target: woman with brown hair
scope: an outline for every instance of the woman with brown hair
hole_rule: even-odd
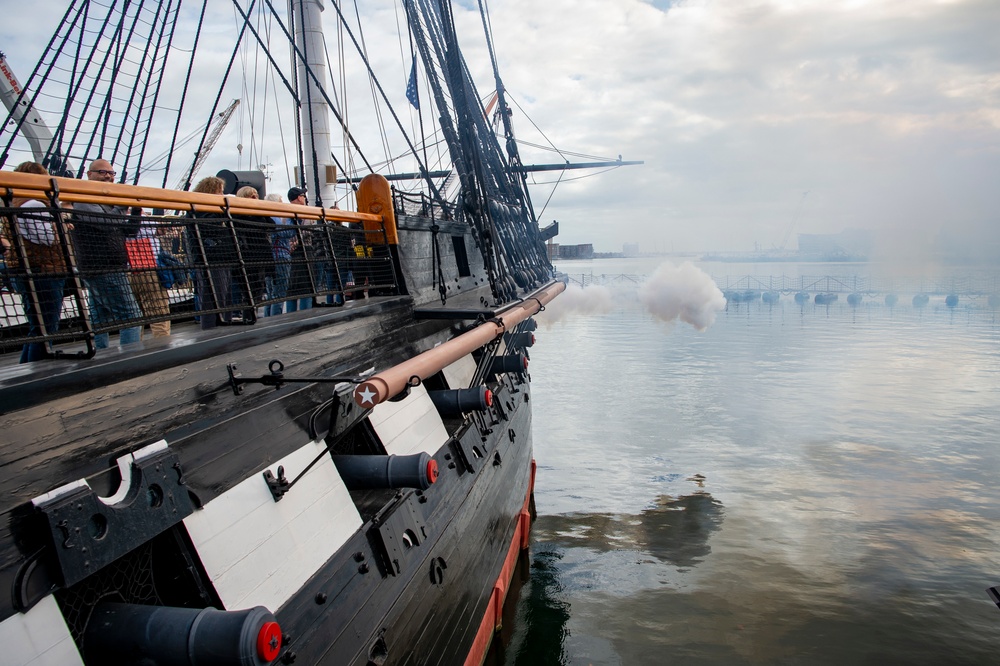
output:
[[[39,337],[45,334],[51,335],[58,331],[63,300],[66,270],[65,249],[57,224],[63,224],[59,215],[53,216],[45,201],[19,197],[13,199],[12,205],[25,211],[4,220],[4,234],[12,243],[7,255],[12,285],[21,297],[24,314],[28,322],[28,337]],[[43,359],[48,355],[46,342],[32,342],[24,345],[20,359],[21,364]],[[28,161],[16,166],[14,172],[49,175],[44,165]],[[65,224],[64,228],[67,232],[73,227]],[[22,243],[15,242],[15,233]],[[26,272],[30,266],[31,278]],[[22,262],[22,252],[27,265]]]
[[[273,276],[274,264],[269,235],[273,227],[273,221],[267,216],[248,216],[234,217],[234,224],[244,265],[251,298],[244,297],[243,324],[252,324],[257,321],[256,308],[250,305],[251,301],[257,303],[265,298],[266,277]],[[259,199],[259,193],[254,186],[243,186],[235,193],[238,198]],[[234,270],[241,293],[246,290],[238,270]]]
[[[216,213],[190,213],[189,216],[198,219],[189,229],[190,256],[195,258],[194,263],[203,264],[195,272],[196,276],[195,291],[198,302],[197,308],[200,313],[200,325],[202,329],[215,328],[220,319],[225,325],[231,322],[231,312],[226,309],[230,306],[231,273],[232,267],[236,260],[236,253],[231,234]],[[207,194],[222,195],[224,191],[224,180],[213,176],[204,178],[198,182],[193,191]],[[218,313],[205,313],[206,310],[222,310]],[[193,233],[196,227],[199,234]]]

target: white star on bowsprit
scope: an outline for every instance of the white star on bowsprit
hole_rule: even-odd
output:
[[[373,398],[377,395],[368,386],[364,386],[362,390],[359,393],[359,395],[362,399],[362,405],[366,403],[370,403],[374,405]]]

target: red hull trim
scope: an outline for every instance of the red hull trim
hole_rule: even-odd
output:
[[[482,666],[494,635],[501,627],[503,606],[516,565],[519,553],[528,547],[531,525],[531,517],[529,509],[535,480],[536,462],[532,458],[529,485],[503,566],[492,591],[489,604],[476,634],[475,640],[465,661],[465,666]]]

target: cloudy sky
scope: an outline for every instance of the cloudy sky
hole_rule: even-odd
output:
[[[768,0],[489,0],[489,9],[501,71],[515,106],[514,127],[521,139],[575,153],[645,161],[645,166],[620,168],[606,173],[568,172],[543,213],[542,222],[559,219],[562,243],[593,243],[598,250],[620,250],[622,242],[638,242],[647,250],[747,250],[796,245],[796,233],[835,233],[848,228],[871,229],[885,246],[932,245],[942,232],[985,245],[1000,243],[1000,1],[993,0],[828,0],[824,2]],[[0,28],[0,46],[23,80],[34,65],[62,5],[44,0],[31,6],[52,4],[53,11],[16,18],[10,12]],[[402,97],[409,61],[392,37],[381,41],[376,27],[368,43],[377,67],[394,68],[387,85],[406,122],[415,122]],[[467,58],[485,95],[489,87],[479,19],[470,0],[454,3]],[[369,0],[361,10],[392,31],[400,14],[389,0]],[[557,174],[538,174],[533,192],[537,210],[541,210]],[[284,168],[273,147],[258,159],[274,164],[276,189],[283,190]],[[234,140],[231,136],[220,142],[212,159],[232,164]],[[560,156],[524,147],[524,162],[559,162]],[[214,7],[232,22],[232,6],[219,0]],[[212,27],[228,30],[221,19]]]
[[[529,112],[559,147],[646,161],[645,165],[570,184],[557,195],[558,205],[548,211],[564,221],[564,242],[591,240],[611,246],[614,237],[643,239],[678,249],[750,249],[780,245],[791,224],[796,232],[837,232],[845,228],[867,228],[888,234],[934,234],[942,226],[975,229],[1000,227],[1000,2],[907,0],[798,2],[729,0],[650,4],[634,0],[557,0],[544,2],[503,2],[504,24],[495,26],[500,52],[510,55],[521,44],[533,44],[528,64],[505,59],[506,79],[513,92],[530,101]],[[516,37],[518,13],[531,37]]]

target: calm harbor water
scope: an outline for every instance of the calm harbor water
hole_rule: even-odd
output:
[[[537,518],[532,539],[529,580],[521,588],[514,631],[505,655],[507,664],[983,664],[1000,662],[1000,612],[984,591],[1000,581],[1000,313],[983,308],[912,307],[907,299],[891,309],[876,301],[852,309],[843,298],[831,306],[797,305],[786,295],[776,307],[761,303],[732,305],[702,334],[684,324],[666,325],[647,314],[635,299],[619,294],[610,314],[572,318],[539,329],[532,357]]]

